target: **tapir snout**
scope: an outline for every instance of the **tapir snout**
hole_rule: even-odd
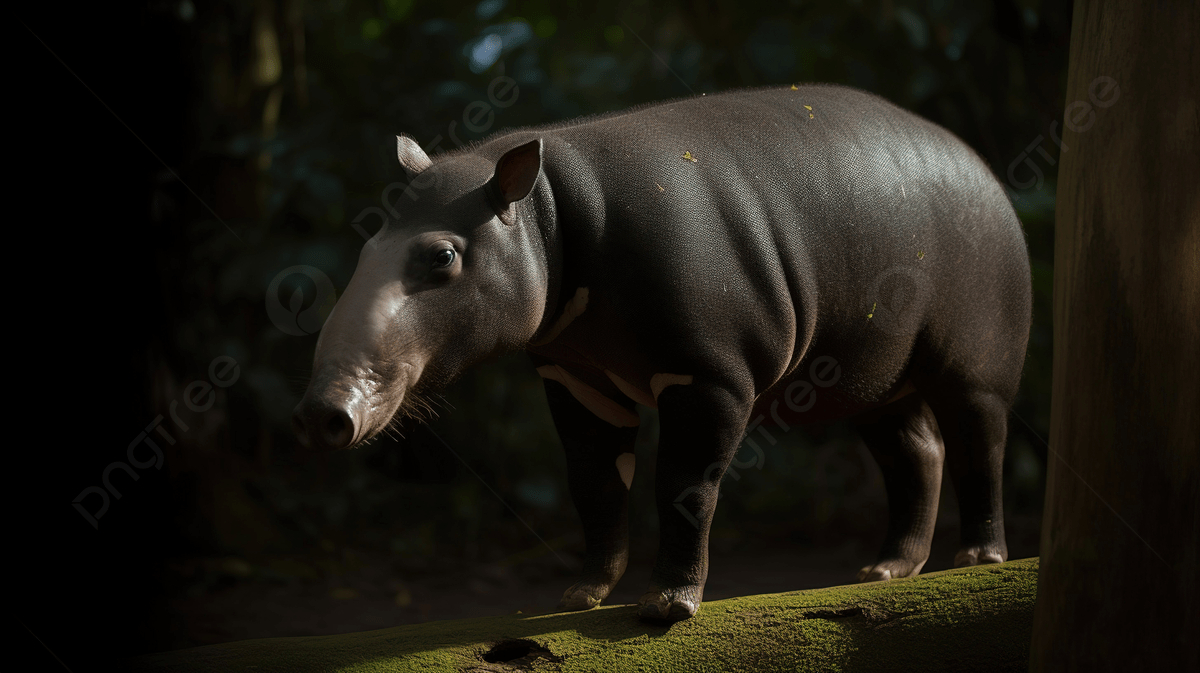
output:
[[[352,395],[335,396],[326,394],[319,396],[306,396],[293,412],[292,419],[292,428],[300,443],[307,448],[342,449],[352,446],[360,431],[362,412]]]
[[[408,377],[404,370],[390,384],[370,385],[377,380],[366,375],[334,374],[311,386],[292,414],[292,428],[301,444],[307,448],[328,449],[347,449],[374,435],[385,427],[404,400]],[[389,393],[383,394],[374,391],[385,387],[394,389]]]
[[[420,302],[398,282],[397,251],[409,247],[406,241],[386,240],[365,248],[360,258],[359,268],[323,326],[314,355],[313,378],[303,398],[293,413],[292,424],[299,441],[308,448],[331,449],[349,448],[373,436],[386,427],[403,403],[424,364],[425,354],[409,345],[413,343],[414,304]]]
[[[377,306],[357,315],[372,315],[371,319],[350,325],[331,314],[319,340],[314,366],[314,376],[303,398],[293,412],[292,427],[301,444],[308,448],[327,449],[347,449],[371,437],[386,427],[406,399],[410,386],[419,377],[413,364],[400,359],[399,354],[362,346],[363,342],[373,340],[379,343],[396,342],[397,338],[383,338],[387,332],[396,330],[398,306]],[[359,303],[352,284],[342,301],[351,305]],[[385,304],[402,302],[377,302]]]

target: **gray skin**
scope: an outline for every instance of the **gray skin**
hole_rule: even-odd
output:
[[[945,457],[961,506],[961,543],[956,566],[1005,561],[1001,477],[1008,408],[1018,388],[1031,320],[1030,268],[1022,230],[1003,189],[980,158],[952,133],[870,94],[833,85],[737,91],[674,101],[552,126],[511,131],[431,161],[410,138],[398,137],[398,156],[413,182],[395,206],[399,216],[364,246],[356,272],[319,335],[311,384],[294,414],[295,433],[304,445],[341,450],[368,440],[471,365],[505,351],[527,350],[545,378],[546,396],[567,457],[569,488],[585,529],[586,551],[581,579],[565,592],[561,608],[594,608],[608,595],[627,567],[627,483],[636,431],[635,402],[658,407],[661,425],[655,486],[661,538],[650,586],[639,602],[641,619],[671,623],[698,611],[708,570],[707,542],[721,479],[742,443],[758,448],[796,426],[850,417],[882,469],[889,498],[890,525],[878,560],[859,571],[860,582],[916,575],[928,557]]]

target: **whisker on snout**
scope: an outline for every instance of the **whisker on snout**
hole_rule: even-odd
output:
[[[405,435],[404,429],[406,421],[411,420],[422,424],[427,423],[440,416],[438,407],[446,408],[440,395],[435,396],[440,399],[431,400],[420,388],[410,388],[406,393],[402,402],[384,430],[396,432],[402,439]]]
[[[438,416],[437,412],[433,407],[421,394],[414,392],[410,392],[405,398],[397,414],[402,420],[410,418],[422,423],[427,422]]]
[[[429,403],[438,408],[440,408],[448,412],[452,411],[456,408],[449,402],[445,396],[439,393],[432,394],[432,399],[426,398]]]
[[[381,432],[387,435],[391,439],[398,442],[404,439],[404,436],[394,415],[393,417],[384,427]]]
[[[401,422],[400,416],[392,416],[390,421],[388,421],[388,425],[384,426],[383,432],[388,433],[388,437],[401,442],[404,438],[404,433]]]

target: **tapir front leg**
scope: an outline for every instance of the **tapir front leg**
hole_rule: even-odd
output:
[[[719,386],[698,381],[692,384],[669,386],[658,397],[661,429],[656,469],[656,498],[660,527],[660,541],[657,559],[648,590],[639,600],[639,618],[650,622],[673,623],[693,616],[699,609],[707,576],[709,531],[715,510],[720,482],[739,445],[751,407],[747,399]]]
[[[608,595],[624,573],[628,558],[628,487],[634,471],[634,445],[638,427],[617,427],[599,418],[574,398],[563,384],[547,379],[545,387],[551,413],[565,450],[570,493],[583,525],[586,548],[581,579],[565,591],[559,607],[566,610],[585,610],[598,606]]]

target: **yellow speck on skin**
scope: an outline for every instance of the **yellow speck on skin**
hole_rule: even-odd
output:
[[[923,259],[925,253],[922,251],[918,251],[917,256],[918,259]]]
[[[808,116],[810,119],[814,118],[814,116],[811,112]]]
[[[660,191],[661,192],[665,192],[665,190],[662,186],[657,183],[655,183],[658,188]]]
[[[791,90],[798,90],[798,87],[794,84],[790,86]]]
[[[875,310],[877,305],[877,301],[876,303],[873,303],[871,311],[867,315],[867,319],[871,319],[873,317],[873,313]]]
[[[686,151],[682,156],[683,159],[690,161],[694,163],[698,162],[698,159],[694,157],[690,151]]]
[[[804,108],[807,110],[811,111],[812,109],[813,108],[809,105],[804,105]]]

